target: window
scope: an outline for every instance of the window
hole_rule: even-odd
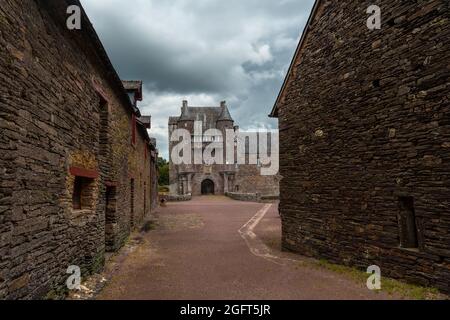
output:
[[[400,243],[400,247],[410,249],[419,248],[418,231],[414,205],[414,197],[399,197],[399,212],[398,219],[399,223]]]
[[[372,87],[375,88],[379,88],[381,85],[381,83],[379,79],[375,79],[377,80],[372,81]]]
[[[93,207],[94,198],[93,197],[95,180],[93,179],[76,176],[74,182],[73,194],[72,198],[73,210],[83,210],[92,209]]]

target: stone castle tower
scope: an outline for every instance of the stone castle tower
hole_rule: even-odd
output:
[[[232,117],[225,101],[221,102],[220,106],[210,107],[199,107],[189,106],[187,101],[183,101],[181,109],[181,116],[169,117],[169,138],[170,191],[171,195],[183,196],[188,195],[198,195],[236,193],[278,195],[278,176],[271,177],[261,176],[257,165],[239,165],[235,162],[229,163],[224,159],[223,164],[185,164],[177,165],[173,163],[172,151],[176,143],[170,141],[173,132],[177,129],[184,129],[188,130],[194,143],[198,143],[203,149],[212,142],[220,143],[225,152],[225,138],[218,142],[217,137],[205,134],[209,129],[218,130],[224,138],[226,130],[240,130]],[[195,123],[202,122],[202,128],[195,128]]]

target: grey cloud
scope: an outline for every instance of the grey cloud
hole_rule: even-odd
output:
[[[163,155],[167,157],[167,121],[168,116],[178,113],[181,99],[218,104],[220,100],[228,99],[234,119],[243,127],[259,125],[275,127],[277,123],[267,117],[277,95],[301,32],[313,4],[313,0],[173,0],[169,1],[153,0],[81,0],[120,76],[125,79],[143,79],[146,93],[140,109],[153,115],[152,135],[157,137]]]

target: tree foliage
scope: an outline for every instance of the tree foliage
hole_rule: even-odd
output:
[[[158,160],[157,164],[158,164],[159,177],[159,181],[158,181],[160,186],[165,186],[169,185],[169,164],[167,160],[161,157],[159,157]]]

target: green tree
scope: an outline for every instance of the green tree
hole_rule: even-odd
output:
[[[158,161],[159,181],[158,181],[160,186],[168,186],[169,184],[169,164],[167,160],[159,156]]]

